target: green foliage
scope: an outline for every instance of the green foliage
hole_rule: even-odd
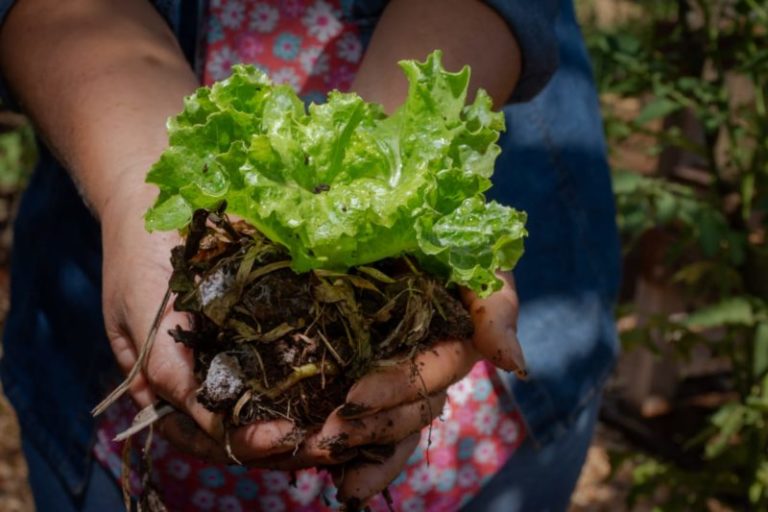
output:
[[[683,151],[698,162],[700,179],[692,182],[666,176],[641,176],[633,168],[617,171],[614,178],[619,223],[629,252],[653,229],[670,235],[663,262],[675,285],[685,294],[692,309],[687,314],[673,317],[658,316],[623,335],[625,343],[641,344],[660,339],[668,341],[683,358],[695,345],[706,344],[715,355],[729,359],[736,397],[715,412],[702,433],[687,447],[702,454],[701,467],[693,471],[647,457],[636,469],[632,500],[664,490],[661,510],[704,510],[709,497],[715,497],[740,509],[768,510],[768,243],[768,111],[766,105],[768,77],[768,0],[657,0],[633,4],[643,11],[640,17],[610,29],[587,27],[586,34],[604,101],[606,133],[614,150],[632,136],[649,141],[648,155],[658,155],[668,150]],[[673,121],[684,115],[696,120],[700,129],[696,137]],[[630,118],[617,107],[627,98],[641,102],[642,108]],[[621,307],[624,312],[633,310],[632,304]]]
[[[327,103],[310,105],[308,110],[290,87],[272,84],[265,74],[250,66],[235,66],[231,77],[185,99],[185,111],[169,121],[169,147],[148,174],[147,181],[160,187],[159,199],[146,216],[147,229],[181,229],[188,224],[195,208],[210,208],[226,199],[228,211],[249,221],[265,235],[288,249],[296,272],[317,268],[338,270],[408,253],[448,281],[465,285],[484,295],[501,287],[495,271],[512,268],[523,251],[524,214],[492,202],[486,204],[483,192],[488,189],[499,147],[495,144],[504,125],[503,113],[492,112],[490,96],[480,90],[473,104],[466,104],[469,68],[451,74],[443,69],[437,51],[423,63],[404,61],[400,64],[411,86],[405,103],[391,116],[386,116],[379,105],[366,103],[354,93],[330,92]]]
[[[24,186],[34,164],[36,157],[34,139],[30,126],[25,126],[0,134],[0,188],[7,190],[17,190]]]

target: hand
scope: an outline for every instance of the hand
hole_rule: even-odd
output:
[[[146,233],[140,213],[155,194],[122,192],[120,199],[113,199],[101,214],[103,246],[103,307],[107,334],[118,363],[125,373],[133,367],[150,330],[167,287],[171,272],[170,249],[182,242],[176,233]],[[199,385],[193,373],[194,363],[191,350],[173,340],[167,331],[177,325],[188,326],[188,315],[176,312],[169,305],[162,314],[155,342],[146,362],[146,371],[140,373],[131,384],[130,393],[140,407],[146,407],[161,398],[167,401],[178,411],[163,418],[158,425],[161,434],[179,449],[197,457],[220,463],[232,462],[225,448],[225,434],[221,417],[205,409],[196,398]],[[230,431],[228,439],[232,454],[245,463],[293,450],[296,442],[293,423],[280,420],[257,423]]]
[[[396,444],[394,454],[381,464],[358,465],[345,471],[343,480],[339,481],[339,499],[361,502],[381,491],[397,476],[418,443],[420,430],[442,412],[448,386],[463,378],[482,357],[502,369],[515,372],[521,377],[525,376],[525,364],[517,336],[518,297],[511,274],[500,274],[505,283],[503,289],[485,299],[481,299],[471,292],[464,289],[462,297],[470,312],[476,330],[472,342],[457,340],[444,341],[416,356],[415,361],[407,361],[395,366],[376,369],[357,382],[347,395],[346,404],[335,411],[328,419],[319,433],[308,438],[298,456],[318,459],[328,455],[328,440],[346,437],[349,452],[367,445]],[[418,369],[418,378],[414,378],[414,368]]]

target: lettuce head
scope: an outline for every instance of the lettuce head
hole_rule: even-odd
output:
[[[196,208],[212,208],[226,200],[228,212],[243,218],[290,252],[294,271],[301,272],[316,268],[340,270],[390,257],[410,255],[432,272],[451,282],[466,286],[484,296],[501,287],[495,272],[512,268],[523,252],[525,214],[484,199],[499,151],[497,141],[504,124],[503,113],[493,112],[491,98],[481,89],[472,104],[466,104],[470,72],[467,67],[454,74],[443,69],[439,50],[422,62],[406,61],[399,63],[410,84],[406,102],[389,117],[378,104],[367,103],[356,94],[332,91],[325,103],[306,106],[289,86],[273,84],[265,73],[249,65],[234,65],[231,76],[186,98],[184,111],[168,121],[169,147],[148,172],[147,181],[160,187],[159,199],[144,217],[147,230],[184,229]]]

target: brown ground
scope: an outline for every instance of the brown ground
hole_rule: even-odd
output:
[[[27,481],[27,470],[20,447],[18,426],[15,414],[0,388],[0,512],[32,512],[34,509]],[[8,310],[8,277],[7,270],[0,268],[0,326]]]
[[[7,512],[30,512],[34,509],[26,478],[26,467],[20,449],[18,435],[18,427],[15,416],[10,406],[3,396],[0,396],[0,511]]]
[[[629,490],[631,482],[630,469],[626,467],[622,468],[611,478],[611,464],[609,458],[609,451],[623,448],[625,444],[620,435],[602,424],[598,424],[594,440],[589,450],[587,460],[584,466],[576,489],[572,498],[570,512],[625,512],[629,511],[625,504],[625,499]],[[651,508],[635,507],[634,512],[644,512]]]

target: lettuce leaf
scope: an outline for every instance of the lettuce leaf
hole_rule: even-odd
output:
[[[184,229],[196,208],[211,208],[226,199],[228,211],[250,222],[272,240],[288,247],[296,272],[319,268],[339,270],[409,253],[448,281],[467,286],[484,296],[501,287],[495,271],[511,269],[522,254],[525,214],[483,199],[500,149],[496,143],[504,124],[503,113],[493,112],[491,98],[480,89],[473,104],[466,104],[470,72],[467,67],[454,74],[443,70],[439,50],[422,62],[404,61],[400,64],[410,84],[406,101],[392,116],[386,116],[379,105],[367,103],[354,93],[330,92],[325,104],[311,104],[308,109],[289,86],[273,85],[266,75],[252,66],[235,65],[231,76],[186,98],[184,112],[168,121],[169,147],[147,174],[147,180],[161,190],[155,205],[144,215],[147,230]]]

